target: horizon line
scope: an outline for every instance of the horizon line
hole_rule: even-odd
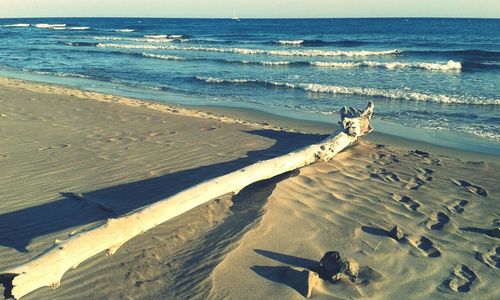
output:
[[[249,20],[270,19],[268,20],[277,19],[285,20],[292,19],[500,19],[500,17],[477,17],[455,16],[413,16],[409,17],[401,16],[358,16],[356,17],[237,17],[241,20],[247,19]],[[29,17],[0,17],[0,19],[30,19],[51,18],[55,19],[60,18],[101,18],[140,19],[219,19],[223,20],[227,19],[231,19],[231,17],[167,17],[145,16],[144,17],[138,16],[39,16],[35,17],[31,16]]]

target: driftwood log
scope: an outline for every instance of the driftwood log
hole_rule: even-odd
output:
[[[101,252],[106,251],[106,255],[112,255],[126,242],[136,236],[154,227],[217,197],[229,193],[236,193],[252,183],[270,178],[311,164],[320,161],[327,161],[331,159],[339,152],[351,144],[359,137],[373,131],[370,123],[374,105],[370,102],[364,111],[345,107],[340,110],[341,120],[339,130],[322,141],[276,158],[258,162],[241,169],[213,179],[208,180],[155,203],[144,207],[132,213],[113,219],[109,219],[96,227],[75,235],[63,241],[58,241],[48,250],[22,265],[6,270],[0,271],[0,281],[4,287],[4,297],[9,298],[19,298],[37,289],[47,286],[57,289],[65,272],[71,268],[76,268],[80,263]]]

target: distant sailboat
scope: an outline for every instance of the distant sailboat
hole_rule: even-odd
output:
[[[240,21],[240,18],[236,16],[235,11],[236,10],[233,10],[233,14],[231,18],[231,19],[236,21]]]

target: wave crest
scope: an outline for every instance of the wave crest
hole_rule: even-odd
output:
[[[311,62],[310,64],[314,66],[322,67],[343,68],[368,67],[374,67],[385,68],[390,70],[402,68],[412,68],[428,70],[445,71],[460,71],[462,67],[461,63],[451,60],[446,63],[437,63],[417,62],[413,63],[399,62],[377,62],[373,61],[353,62]]]
[[[39,24],[35,24],[34,27],[39,28],[47,28],[51,29],[59,27],[66,27],[66,24],[53,24],[41,23],[37,23]]]
[[[12,24],[2,25],[2,27],[29,27],[30,25],[31,24],[22,23],[18,23],[16,24]]]
[[[303,43],[305,41],[303,40],[279,40],[275,42],[276,44],[285,45],[299,45]]]
[[[303,90],[309,92],[348,95],[354,95],[368,97],[376,97],[399,100],[416,101],[431,102],[445,104],[457,104],[480,105],[500,105],[500,99],[490,99],[483,97],[469,97],[451,96],[440,94],[430,94],[421,92],[417,92],[409,90],[385,89],[357,87],[351,87],[332,85],[328,85],[312,83],[299,83],[297,84],[282,82],[267,81],[251,79],[225,79],[219,78],[195,76],[196,79],[207,83],[228,84],[257,84],[267,86],[276,86]]]
[[[95,36],[94,38],[95,40],[124,41],[136,42],[151,43],[168,43],[174,41],[174,39],[164,38],[158,38],[160,37],[154,38],[141,38],[123,37],[103,36]],[[130,44],[121,44],[124,45],[132,45]],[[126,48],[128,47],[124,47],[122,48]],[[142,47],[138,47],[136,48],[140,48]]]
[[[268,50],[244,48],[226,48],[204,47],[188,47],[166,46],[141,45],[100,43],[97,47],[108,48],[119,48],[142,49],[157,49],[170,50],[193,51],[215,52],[226,53],[231,53],[247,55],[256,55],[258,54],[276,56],[307,56],[311,57],[326,56],[344,56],[348,57],[365,56],[370,56],[391,55],[403,53],[405,51],[397,49],[378,51],[371,51],[367,50],[353,51],[327,50]]]
[[[142,53],[142,56],[149,58],[153,58],[167,60],[186,60],[183,58],[178,56],[168,55],[164,55],[148,53]]]

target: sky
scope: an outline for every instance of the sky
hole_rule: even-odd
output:
[[[500,0],[0,0],[0,18],[27,17],[151,17],[223,18],[232,16],[234,9],[238,17],[245,18],[282,18],[365,17],[467,17],[500,18]]]

